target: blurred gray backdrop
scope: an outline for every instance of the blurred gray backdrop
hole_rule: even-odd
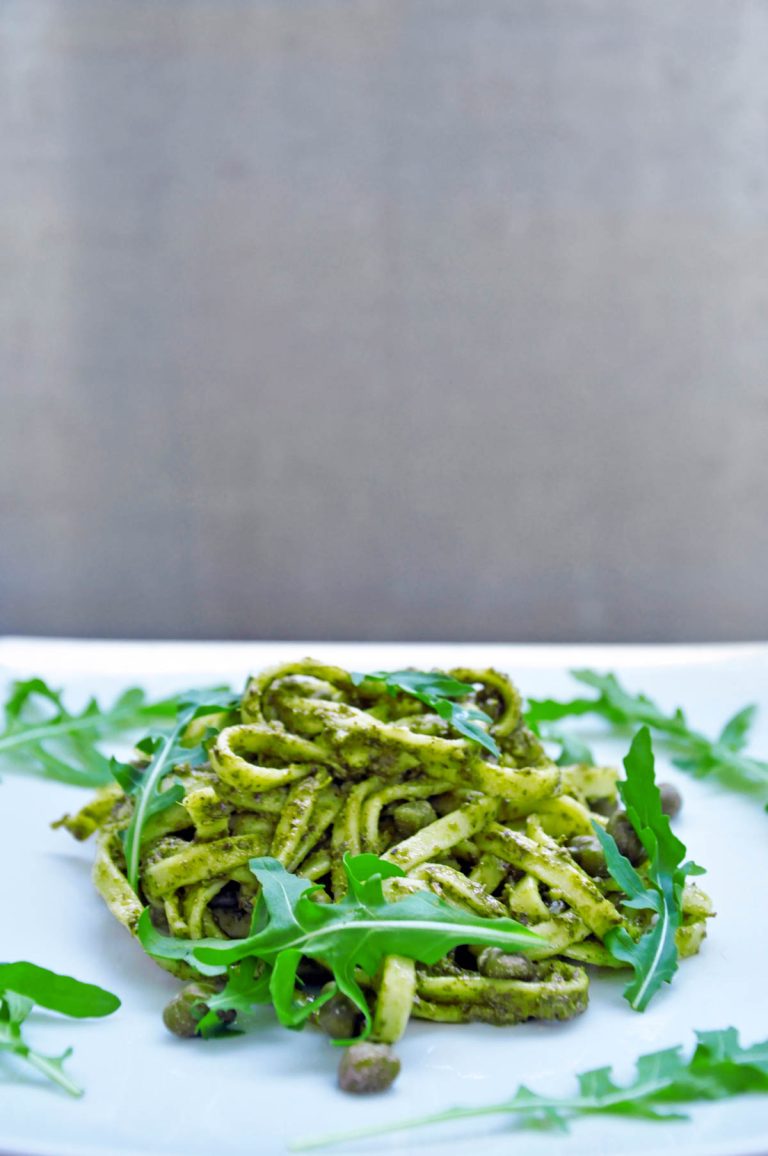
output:
[[[102,636],[557,640],[766,638],[768,424],[768,5],[762,0],[5,0],[0,5],[0,475],[0,631]]]

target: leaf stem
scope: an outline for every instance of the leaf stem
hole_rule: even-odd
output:
[[[61,1066],[49,1058],[31,1050],[27,1049],[25,1053],[16,1052],[24,1057],[29,1064],[41,1071],[47,1078],[61,1086],[66,1092],[76,1098],[83,1096],[83,1089],[68,1077]]]
[[[494,920],[488,920],[489,927],[475,930],[459,922],[455,924],[445,921],[416,920],[410,919],[405,923],[380,917],[333,926],[333,936],[336,940],[348,936],[359,938],[360,931],[378,931],[389,922],[394,926],[406,926],[409,931],[426,931],[435,930],[441,935],[454,936],[469,935],[467,942],[487,942],[481,937],[490,935],[496,939],[502,934],[507,940],[507,945],[521,951],[549,946],[548,941],[532,932],[527,933],[493,929]],[[214,945],[202,949],[207,958],[199,957],[202,963],[214,963],[213,956],[221,958],[223,962],[237,962],[247,956],[263,933],[259,933],[253,940],[249,938],[230,945],[227,941],[215,941],[223,944],[220,950]],[[317,954],[312,950],[313,941],[328,939],[329,931],[326,926],[311,930],[291,941],[290,947],[310,956]],[[237,952],[235,960],[228,960],[228,954]],[[285,950],[286,944],[273,950],[280,951]]]
[[[288,1148],[293,1151],[303,1151],[356,1140],[459,1120],[509,1114],[524,1116],[536,1115],[544,1112],[571,1113],[582,1112],[586,1114],[598,1112],[609,1112],[631,1103],[651,1097],[668,1087],[670,1081],[661,1077],[635,1084],[630,1088],[619,1088],[614,1092],[602,1096],[554,1098],[539,1097],[532,1093],[529,1101],[511,1099],[491,1105],[474,1107],[458,1107],[389,1124],[372,1125],[352,1131],[337,1133],[291,1142]],[[669,1114],[664,1117],[669,1120],[679,1120],[687,1118],[679,1114]]]

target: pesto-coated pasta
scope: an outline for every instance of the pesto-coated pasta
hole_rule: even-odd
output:
[[[99,832],[93,880],[115,916],[133,933],[144,905],[160,930],[183,938],[237,938],[246,935],[258,886],[248,860],[268,854],[288,870],[321,885],[333,901],[344,897],[344,854],[372,853],[401,868],[406,875],[386,880],[385,893],[389,901],[423,888],[478,916],[513,916],[547,940],[549,946],[522,956],[487,955],[481,948],[458,949],[432,968],[392,954],[377,975],[359,975],[372,1009],[374,1041],[395,1043],[411,1016],[448,1023],[482,1021],[505,1025],[533,1018],[563,1020],[585,1010],[589,983],[585,965],[622,966],[603,944],[608,931],[621,926],[636,940],[648,925],[649,912],[622,909],[616,884],[601,867],[600,849],[584,848],[617,801],[617,772],[609,767],[554,765],[523,719],[519,692],[505,675],[492,670],[456,669],[448,674],[473,688],[465,705],[486,712],[497,758],[420,700],[375,678],[354,679],[346,670],[307,659],[275,667],[248,681],[235,723],[225,714],[207,744],[208,760],[175,767],[168,779],[182,784],[184,797],[151,816],[142,834],[138,891],[128,884],[120,834],[130,823],[133,801],[117,787],[106,787],[80,814],[62,821],[78,839]],[[712,908],[703,891],[688,884],[676,943],[681,957],[697,952]],[[188,964],[169,961],[166,966],[184,978],[194,974]]]

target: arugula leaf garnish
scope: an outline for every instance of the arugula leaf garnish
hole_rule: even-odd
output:
[[[552,727],[547,729],[546,739],[559,743],[561,748],[556,761],[557,765],[568,766],[583,764],[594,766],[596,761],[590,747],[577,736],[563,732],[558,728]]]
[[[141,843],[145,825],[151,817],[184,799],[184,787],[179,782],[164,786],[164,780],[179,764],[203,762],[207,756],[205,744],[210,736],[205,732],[201,742],[189,741],[187,735],[191,724],[212,716],[228,715],[238,704],[228,688],[216,688],[211,690],[187,693],[178,704],[177,722],[172,731],[162,735],[149,737],[138,744],[138,749],[151,758],[149,763],[142,771],[113,759],[110,765],[110,772],[126,793],[135,800],[128,828],[122,833],[126,864],[126,876],[131,887],[138,892]]]
[[[72,1017],[102,1017],[113,1013],[120,1005],[120,1000],[113,994],[95,985],[85,983],[27,962],[0,963],[0,1051],[17,1055],[73,1096],[82,1096],[82,1089],[74,1083],[64,1070],[64,1064],[73,1051],[69,1048],[60,1056],[48,1056],[34,1049],[23,1036],[23,1025],[35,1005]]]
[[[601,674],[591,670],[583,669],[570,672],[576,680],[599,692],[596,698],[578,697],[568,701],[529,699],[526,721],[536,733],[545,738],[551,737],[561,741],[562,734],[553,732],[551,724],[568,717],[597,715],[619,731],[647,726],[662,738],[674,765],[697,776],[727,772],[746,783],[766,785],[768,781],[768,763],[742,754],[757,708],[753,705],[743,708],[727,721],[716,738],[712,739],[691,727],[683,710],[679,708],[667,714],[651,699],[643,693],[633,694],[625,689],[613,673]]]
[[[643,1011],[663,982],[670,982],[677,969],[678,959],[675,935],[682,921],[682,896],[687,876],[705,873],[692,861],[684,861],[686,847],[672,832],[669,819],[662,809],[660,793],[655,781],[653,748],[648,728],[644,727],[638,732],[624,761],[626,778],[617,785],[629,819],[649,858],[645,879],[620,852],[613,837],[596,822],[592,825],[602,846],[609,872],[626,894],[625,907],[652,911],[656,917],[652,925],[636,942],[624,927],[613,928],[605,936],[605,945],[616,959],[630,964],[636,974],[623,993],[633,1009]]]
[[[380,671],[365,674],[356,672],[350,673],[353,685],[358,686],[366,680],[382,682],[393,697],[399,692],[415,698],[433,710],[463,736],[480,745],[497,758],[501,751],[486,729],[494,721],[487,713],[476,707],[463,705],[455,700],[473,693],[475,687],[439,672],[422,672],[410,670],[388,672]]]
[[[221,1019],[217,1012],[227,1012],[246,1013],[259,1004],[269,1004],[271,1000],[270,988],[271,972],[261,961],[253,957],[248,957],[240,963],[228,966],[226,983],[222,990],[206,996],[205,1005],[208,1009],[197,1024],[197,1032],[205,1038],[220,1035],[231,1035],[237,1030]],[[315,1003],[315,1009],[325,1002],[324,998],[320,1003]]]
[[[658,1122],[688,1120],[688,1116],[673,1107],[708,1100],[719,1100],[749,1093],[768,1094],[768,1040],[746,1048],[741,1045],[737,1029],[731,1027],[720,1030],[696,1032],[697,1044],[692,1054],[686,1059],[681,1045],[640,1056],[636,1062],[634,1078],[626,1085],[617,1083],[610,1067],[594,1069],[577,1076],[578,1092],[570,1096],[556,1097],[538,1094],[522,1084],[511,1097],[499,1103],[484,1106],[460,1107],[400,1122],[379,1124],[350,1132],[295,1142],[289,1146],[294,1151],[309,1150],[379,1135],[446,1123],[451,1121],[498,1115],[514,1116],[522,1129],[548,1127],[567,1132],[570,1121],[581,1117],[604,1114],[628,1116]]]
[[[145,908],[138,925],[138,936],[148,954],[163,959],[182,959],[208,974],[221,974],[229,969],[228,988],[240,1003],[226,1003],[223,992],[215,1007],[243,1007],[244,1003],[271,1002],[281,1023],[290,1028],[300,1028],[315,1010],[338,990],[353,1002],[365,1019],[364,1039],[371,1029],[368,1003],[355,975],[356,967],[373,977],[386,956],[395,953],[431,966],[458,945],[481,944],[518,952],[541,947],[545,941],[515,920],[506,918],[489,919],[456,908],[429,891],[419,891],[389,904],[383,893],[383,880],[405,875],[400,867],[369,854],[345,856],[344,867],[350,887],[346,896],[337,903],[317,903],[311,897],[324,889],[286,871],[279,861],[268,857],[252,859],[249,866],[261,885],[260,896],[254,909],[251,934],[239,940],[185,940],[162,935],[155,929]],[[297,967],[304,956],[319,961],[333,973],[335,983],[316,1001],[296,1001]],[[260,961],[261,969],[254,968],[248,961]]]
[[[64,703],[61,692],[52,688],[42,679],[37,677],[12,683],[4,708],[4,728],[0,734],[0,758],[9,771],[34,775],[73,785],[92,788],[111,782],[110,762],[95,744],[131,731],[174,720],[181,695],[150,702],[142,689],[134,687],[123,692],[111,706],[102,706],[92,697],[81,712],[71,712]]]

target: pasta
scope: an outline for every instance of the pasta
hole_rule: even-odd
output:
[[[346,670],[307,659],[268,670],[250,680],[241,699],[238,722],[218,728],[203,764],[177,766],[172,777],[183,784],[183,799],[152,816],[143,832],[138,893],[127,882],[121,835],[131,819],[132,800],[117,786],[106,788],[77,815],[62,821],[78,839],[97,834],[94,882],[114,916],[134,933],[143,907],[149,905],[155,925],[174,936],[224,938],[246,936],[258,885],[247,864],[253,857],[272,855],[290,871],[323,885],[335,901],[345,893],[344,855],[370,852],[401,867],[406,875],[385,881],[388,899],[426,888],[459,907],[486,917],[512,916],[545,938],[549,945],[523,956],[507,955],[495,948],[460,948],[431,968],[391,955],[378,975],[361,977],[373,1009],[373,1040],[393,1044],[412,1017],[448,1023],[479,1021],[507,1025],[530,1019],[565,1020],[585,1010],[590,985],[586,965],[622,966],[602,944],[607,931],[621,924],[637,937],[648,924],[648,911],[620,911],[618,886],[589,854],[594,822],[605,825],[616,804],[617,771],[606,766],[556,766],[523,720],[520,695],[507,677],[493,670],[453,669],[450,676],[472,685],[471,705],[487,712],[500,754],[496,759],[415,698],[369,678],[357,683]],[[683,896],[684,920],[676,935],[681,957],[698,951],[712,907],[705,893],[689,882]],[[193,973],[187,964],[169,960],[163,965],[188,979]]]

